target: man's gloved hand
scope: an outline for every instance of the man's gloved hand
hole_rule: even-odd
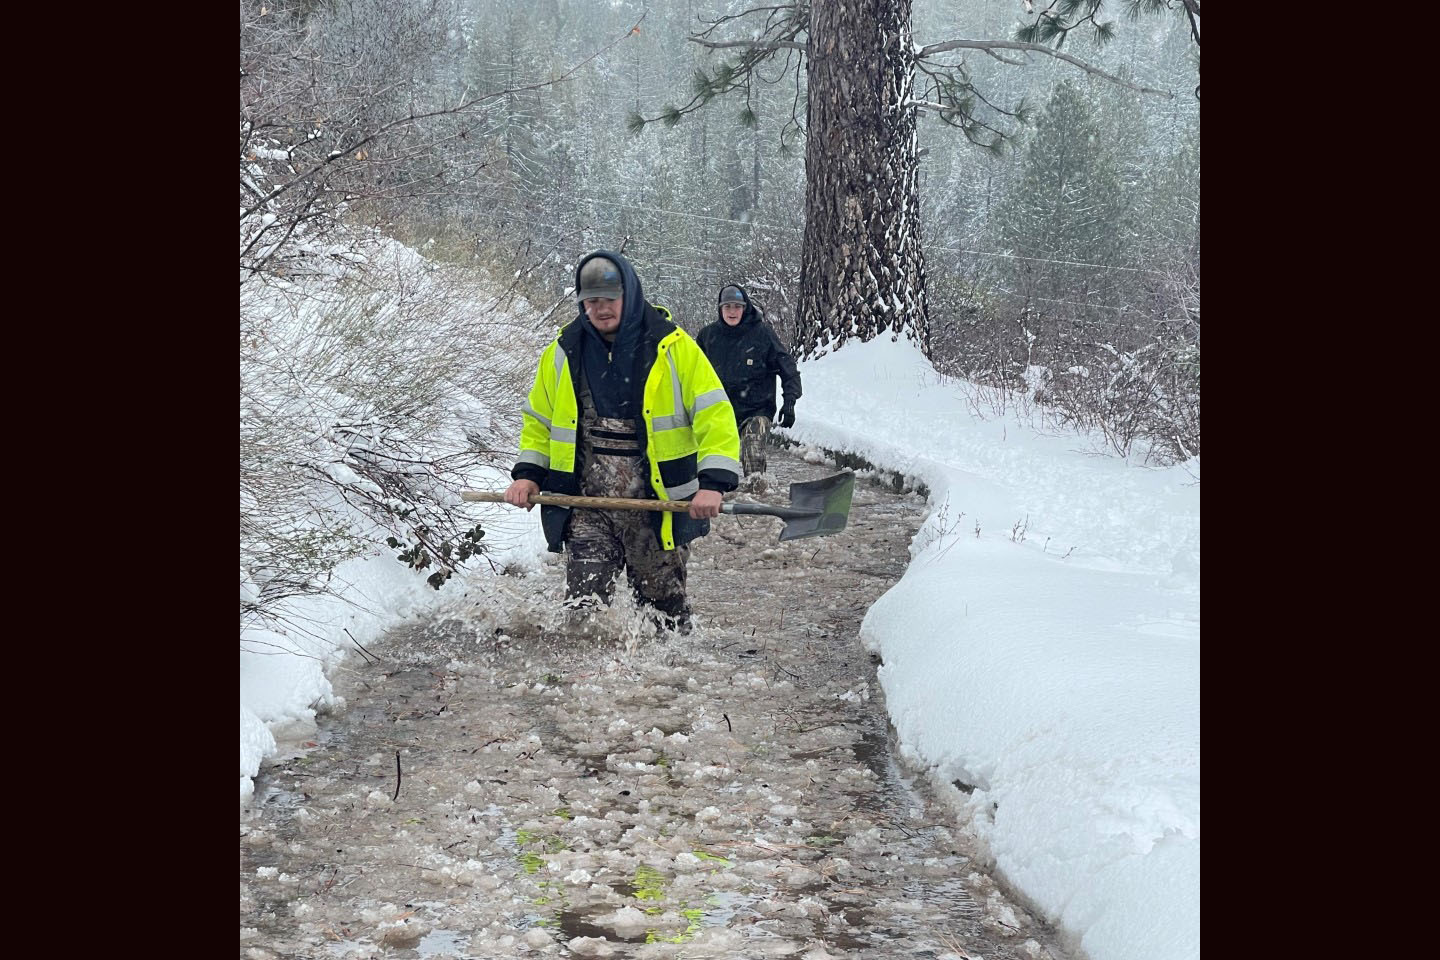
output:
[[[787,400],[782,407],[779,412],[777,420],[779,426],[786,428],[794,427],[795,417],[794,401]]]

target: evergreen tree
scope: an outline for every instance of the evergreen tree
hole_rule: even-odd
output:
[[[1131,218],[1120,166],[1093,107],[1077,84],[1065,80],[1056,87],[1027,153],[1023,174],[1001,215],[1001,238],[1014,257],[1013,277],[1023,295],[1052,301],[1087,296],[1103,283],[1100,272],[1073,264],[1123,265],[1128,244],[1126,230]]]

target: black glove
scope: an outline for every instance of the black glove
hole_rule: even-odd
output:
[[[795,419],[794,401],[786,401],[779,412],[777,421],[780,426],[786,428],[794,427]]]

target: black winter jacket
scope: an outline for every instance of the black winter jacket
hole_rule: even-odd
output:
[[[735,412],[737,425],[754,416],[764,416],[773,420],[776,413],[775,376],[781,377],[785,402],[794,403],[801,395],[801,381],[793,355],[781,344],[773,328],[763,317],[744,289],[740,288],[746,299],[746,307],[739,324],[731,328],[722,317],[702,328],[696,338],[721,380]]]

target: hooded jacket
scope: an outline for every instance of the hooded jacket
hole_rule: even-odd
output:
[[[727,492],[739,486],[739,437],[735,417],[720,379],[694,340],[671,320],[669,310],[646,303],[638,276],[623,255],[602,250],[583,258],[575,269],[576,290],[584,263],[599,255],[615,261],[623,276],[623,312],[608,362],[628,368],[631,393],[625,405],[644,426],[637,438],[649,464],[651,493],[659,500],[685,500],[703,488]],[[578,496],[584,467],[578,451],[579,371],[592,369],[595,359],[583,303],[575,320],[565,325],[541,354],[535,379],[522,411],[520,453],[511,478],[533,480],[544,491]],[[709,532],[709,519],[695,520],[682,512],[654,512],[650,514],[659,545],[669,551]],[[541,505],[541,519],[550,552],[560,552],[571,508]]]
[[[740,290],[746,304],[740,323],[733,327],[725,323],[722,315],[699,332],[696,339],[718,374],[734,408],[737,422],[742,423],[751,417],[764,416],[773,420],[776,412],[775,376],[781,377],[785,403],[794,403],[801,395],[801,381],[794,357],[780,342],[771,325],[765,321],[743,287],[735,286]]]

